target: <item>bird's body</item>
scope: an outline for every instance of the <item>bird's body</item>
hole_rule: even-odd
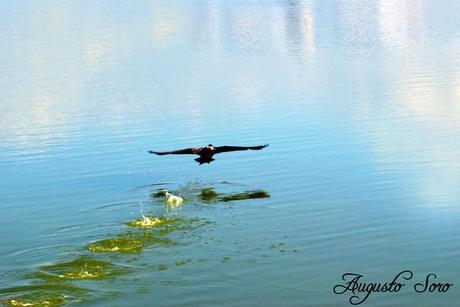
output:
[[[201,164],[206,163],[214,162],[213,156],[220,153],[233,151],[250,150],[259,150],[264,148],[268,146],[268,144],[264,145],[252,146],[248,147],[240,146],[223,146],[215,147],[211,144],[207,145],[209,146],[194,148],[188,148],[179,150],[162,152],[150,151],[148,153],[160,155],[175,154],[192,154],[199,155],[199,158],[194,159]]]

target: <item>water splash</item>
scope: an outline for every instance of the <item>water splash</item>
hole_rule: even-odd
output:
[[[167,190],[162,189],[152,193],[151,196],[154,198],[161,199],[161,201],[165,203],[168,207],[168,209],[175,209],[180,207],[184,201],[184,199],[180,195],[174,195],[179,193],[175,192],[174,191],[175,194],[171,193]]]
[[[140,227],[147,228],[158,227],[170,222],[171,222],[172,218],[160,217],[160,218],[153,216],[146,216],[142,214],[142,216],[128,222],[127,225],[133,227]]]
[[[175,195],[172,194],[168,192],[166,192],[165,195],[167,197],[165,201],[169,208],[177,208],[181,206],[183,202],[184,201],[182,197]]]

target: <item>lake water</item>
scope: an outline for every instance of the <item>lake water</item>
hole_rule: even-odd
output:
[[[333,286],[342,283],[341,275],[347,272],[363,274],[362,282],[390,282],[399,271],[412,270],[414,276],[399,293],[372,293],[363,306],[451,306],[460,300],[460,2],[428,0],[336,1],[0,1],[0,300],[4,305],[29,304],[104,306],[245,306],[348,306],[351,294],[333,294]],[[191,156],[152,156],[147,150],[169,150],[208,145],[246,145],[271,144],[265,150],[228,153],[216,156],[213,164],[198,165]],[[438,274],[436,281],[454,283],[447,293],[416,293],[411,287],[430,273]],[[168,208],[156,193],[165,189],[186,199],[180,208]],[[143,215],[162,217],[155,227],[133,227],[127,224]]]

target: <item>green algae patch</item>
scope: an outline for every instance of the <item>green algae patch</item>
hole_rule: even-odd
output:
[[[175,233],[181,236],[188,234],[202,227],[207,226],[211,223],[202,219],[194,218],[168,217],[142,216],[126,223],[127,225],[133,227],[128,230],[121,233],[115,237],[99,240],[88,244],[84,247],[93,252],[102,253],[100,252],[113,253],[138,253],[145,247],[156,245],[163,247],[168,247],[175,246],[179,244],[176,240],[178,236],[172,236],[174,240],[168,234]],[[92,278],[88,275],[88,279]]]
[[[34,284],[36,285],[31,285],[0,289],[0,293],[4,297],[1,301],[1,304],[5,306],[45,306],[49,307],[62,306],[74,303],[80,303],[90,297],[86,294],[87,290],[76,286],[65,284]]]
[[[158,229],[153,228],[149,229],[135,229],[126,231],[122,233],[117,237],[105,239],[93,242],[87,245],[86,244],[86,249],[95,252],[124,253],[138,253],[145,247],[153,245],[170,246],[177,245],[177,243],[171,239],[163,236],[163,229]]]
[[[269,198],[270,196],[266,191],[262,190],[255,190],[251,191],[246,191],[244,192],[231,194],[221,197],[220,200],[224,202],[236,201],[252,199],[256,199]]]
[[[158,245],[164,247],[169,247],[178,245],[178,243],[174,240],[170,238],[162,236],[160,230],[160,233],[147,232],[139,233],[137,234],[136,238],[142,242],[144,246],[150,246],[154,245],[156,246]]]
[[[49,281],[66,280],[99,280],[106,279],[131,272],[129,268],[120,267],[105,261],[82,257],[71,261],[66,261],[55,264],[40,267],[40,271],[34,275],[39,278]]]
[[[117,237],[115,238],[110,238],[101,240],[91,243],[86,246],[87,249],[94,252],[109,252],[130,253],[136,253],[140,251],[145,245],[139,240],[135,238],[129,237]]]
[[[64,296],[45,296],[29,298],[26,296],[24,297],[17,297],[9,298],[3,301],[3,305],[8,306],[46,306],[50,307],[55,306],[62,306],[66,303],[65,300]]]
[[[212,225],[212,222],[202,218],[175,218],[158,229],[159,235],[163,236],[172,233],[178,233],[183,235],[192,234],[201,228],[206,227]]]

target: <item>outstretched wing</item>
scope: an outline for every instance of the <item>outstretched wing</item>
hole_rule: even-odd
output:
[[[198,149],[196,148],[188,148],[179,150],[171,151],[167,151],[163,152],[149,151],[149,153],[154,154],[160,155],[175,154],[194,154],[196,153]]]
[[[268,146],[268,144],[264,144],[266,145],[250,146],[251,147],[238,146],[225,146],[215,147],[217,155],[219,153],[234,151],[251,150],[260,150]]]

